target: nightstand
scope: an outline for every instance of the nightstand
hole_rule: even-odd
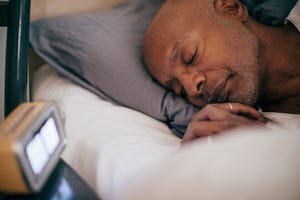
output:
[[[95,193],[71,167],[61,159],[50,177],[39,193],[31,195],[0,195],[0,200],[7,200],[11,199],[16,200],[22,199],[23,200],[51,200],[71,200],[75,199],[94,200],[99,199]]]

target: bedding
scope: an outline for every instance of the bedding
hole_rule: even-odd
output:
[[[48,64],[41,66],[34,75],[31,89],[33,101],[52,101],[57,104],[61,115],[68,142],[62,157],[97,193],[103,199],[156,199],[179,199],[232,200],[249,199],[296,200],[300,199],[300,161],[299,157],[300,147],[300,115],[276,113],[263,113],[278,124],[269,123],[264,127],[243,127],[231,130],[212,137],[204,137],[181,147],[181,139],[174,135],[167,124],[162,122],[169,122],[176,131],[182,133],[189,117],[195,110],[169,92],[159,87],[145,71],[141,60],[140,45],[141,35],[161,2],[157,0],[151,1],[141,0],[131,4],[124,4],[112,10],[98,13],[63,16],[34,22],[31,27],[31,44],[34,49]]]
[[[57,104],[63,120],[68,142],[67,146],[63,153],[62,158],[68,163],[88,182],[102,199],[190,199],[223,200],[258,199],[287,200],[300,199],[300,160],[299,156],[300,148],[300,115],[296,115],[276,113],[265,113],[265,115],[275,121],[280,125],[269,123],[265,128],[247,127],[231,130],[218,136],[203,138],[181,147],[180,139],[174,135],[164,123],[137,111],[111,103],[59,75],[49,65],[44,65],[36,72],[32,86],[33,95],[33,101],[52,101]]]
[[[147,114],[158,119],[167,122],[180,136],[184,131],[191,117],[198,109],[189,104],[184,100],[176,96],[171,92],[164,89],[156,83],[146,71],[142,63],[141,46],[144,31],[161,4],[163,0],[156,0],[152,1],[144,0],[135,0],[121,5],[111,10],[102,12],[78,15],[71,15],[45,19],[36,21],[31,24],[30,39],[30,43],[37,53],[43,59],[62,74],[70,79],[100,96],[112,102],[124,105]]]
[[[167,123],[176,135],[182,136],[192,116],[199,110],[171,92],[164,89],[154,81],[145,69],[142,61],[141,46],[144,31],[161,4],[164,0],[135,0],[123,4],[113,9],[103,12],[63,16],[45,19],[36,21],[31,24],[30,39],[30,43],[39,56],[62,74],[82,86],[93,92],[101,97],[113,102],[142,112]],[[258,1],[244,0],[253,16],[262,22],[277,25],[285,19],[287,13],[294,1],[287,2],[279,1]],[[259,10],[259,14],[253,14],[255,11]]]
[[[163,158],[175,151],[180,147],[180,139],[172,134],[168,127],[163,123],[141,113],[125,107],[116,105],[110,102],[104,100],[64,78],[60,77],[47,65],[40,68],[35,74],[32,88],[34,101],[53,101],[58,105],[61,117],[64,123],[64,126],[68,141],[67,147],[62,156],[92,187],[96,191],[105,199],[111,199],[112,191],[122,190],[124,182],[127,178],[142,175],[147,169],[156,164]]]

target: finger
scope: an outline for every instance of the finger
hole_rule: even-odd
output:
[[[263,118],[262,114],[252,107],[250,106],[239,103],[223,103],[221,104],[213,104],[217,107],[222,108],[232,113],[240,115],[243,115],[257,119]]]
[[[193,140],[199,137],[206,136],[214,135],[222,131],[226,130],[230,128],[237,127],[243,125],[261,125],[265,124],[257,120],[251,119],[233,114],[228,114],[230,115],[226,118],[222,120],[218,121],[191,121],[186,131],[182,140],[182,144]]]
[[[230,112],[226,111],[228,110],[216,106],[216,104],[209,104],[204,107],[198,112],[193,116],[192,121],[204,121],[208,120],[217,121],[226,119],[230,113]]]
[[[199,137],[214,135],[220,132],[229,128],[228,126],[229,124],[228,123],[224,123],[224,121],[194,121],[190,123],[186,131],[182,140],[182,143],[185,143],[193,140]]]

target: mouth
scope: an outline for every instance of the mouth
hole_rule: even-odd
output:
[[[233,74],[230,74],[225,80],[217,84],[211,96],[212,97],[209,102],[212,103],[220,103],[227,102],[229,97],[229,91],[226,90],[228,82],[233,76]]]

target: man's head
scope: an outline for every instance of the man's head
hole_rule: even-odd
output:
[[[177,94],[185,97],[193,104],[199,106],[203,106],[208,103],[216,103],[230,101],[253,105],[256,101],[258,97],[259,87],[259,80],[258,76],[259,72],[258,62],[259,48],[257,38],[243,25],[248,18],[247,10],[244,5],[237,0],[167,0],[158,13],[149,27],[145,35],[143,52],[146,65],[150,73],[163,85],[172,90]]]

